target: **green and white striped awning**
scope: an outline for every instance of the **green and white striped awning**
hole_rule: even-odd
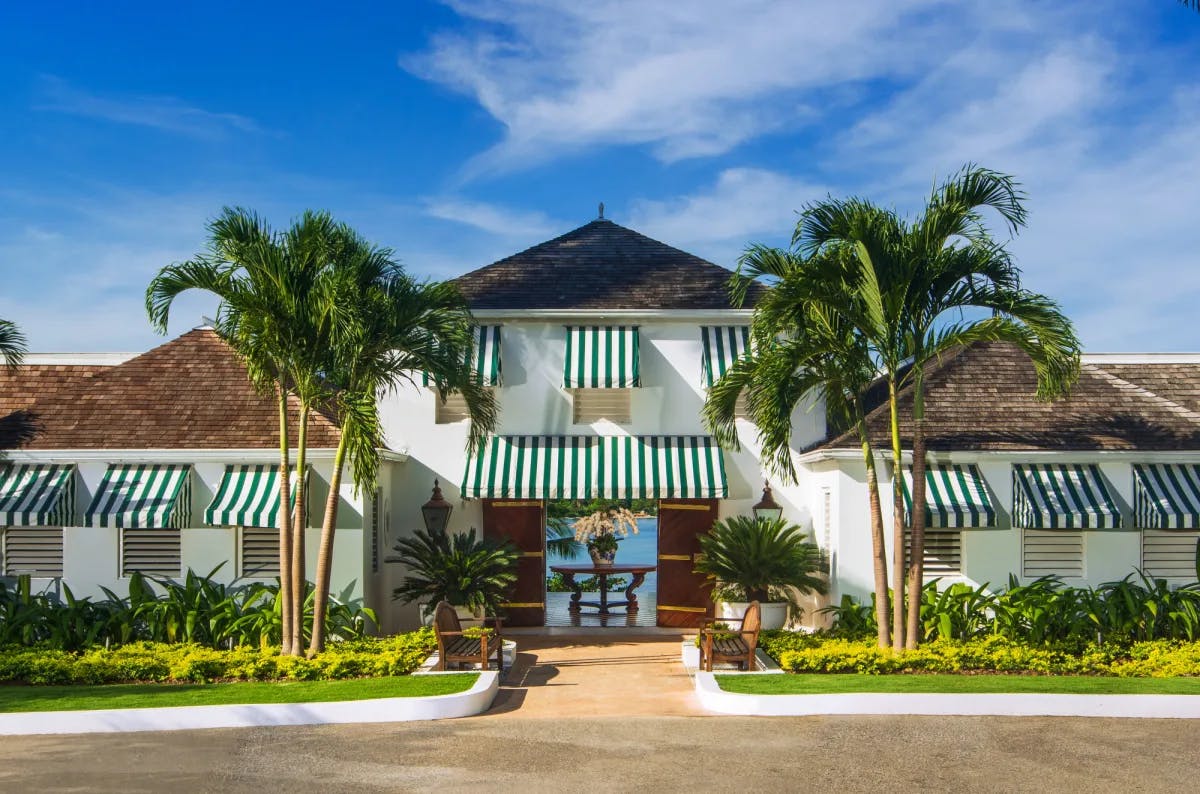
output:
[[[592,499],[599,498],[725,498],[728,491],[721,451],[712,438],[704,436],[644,436],[636,437],[558,436],[494,436],[468,461],[461,493],[468,498]]]
[[[1034,464],[1014,466],[1014,527],[1034,529],[1112,529],[1121,527],[1120,511],[1096,465],[1075,465]]]
[[[566,340],[563,388],[626,388],[640,386],[639,365],[639,329],[635,326],[567,326],[566,331]]]
[[[944,466],[928,466],[925,475],[926,528],[992,528],[996,526],[997,515],[987,491],[985,481],[975,465],[948,465]],[[912,469],[905,468],[903,476],[903,490],[907,523],[911,523],[912,507]]]
[[[702,374],[704,386],[710,387],[732,367],[737,360],[747,355],[750,349],[749,326],[701,326],[701,337],[703,350],[702,357]]]
[[[472,361],[472,367],[482,385],[489,386],[501,386],[501,326],[497,325],[475,326],[475,349]],[[432,381],[428,373],[422,372],[422,382],[424,386],[429,387]]]
[[[277,465],[231,465],[226,468],[222,481],[214,498],[204,512],[204,523],[215,526],[233,526],[267,528],[278,527],[279,488],[280,482]],[[295,505],[295,485],[297,478],[294,470],[290,476],[292,505]]]
[[[0,472],[0,526],[70,526],[74,520],[74,466],[69,464],[23,464],[5,466]]]
[[[1134,515],[1137,529],[1200,529],[1200,466],[1193,464],[1134,464]]]
[[[97,527],[140,528],[186,528],[190,522],[190,465],[124,464],[109,467],[85,515],[85,525]]]

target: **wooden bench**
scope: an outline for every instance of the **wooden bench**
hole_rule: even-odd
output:
[[[494,654],[499,671],[503,674],[503,643],[501,637],[501,618],[485,618],[485,625],[488,620],[494,621],[494,632],[488,637],[465,637],[455,608],[445,601],[441,601],[436,608],[433,622],[438,645],[438,671],[446,671],[448,663],[465,663],[478,664],[484,670],[488,669],[490,659]]]
[[[755,656],[761,624],[761,608],[758,601],[750,602],[742,619],[714,618],[705,618],[700,631],[700,668],[708,673],[712,671],[714,662],[735,662],[741,670],[755,670]],[[715,624],[740,623],[740,629],[719,628]]]

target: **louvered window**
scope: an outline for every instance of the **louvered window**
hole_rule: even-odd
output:
[[[1197,576],[1196,566],[1197,544],[1200,540],[1200,531],[1162,530],[1148,530],[1142,530],[1142,567],[1147,575],[1154,578],[1163,578],[1195,580]]]
[[[456,392],[446,396],[444,404],[439,394],[435,399],[435,424],[445,424],[466,421],[470,418],[465,397],[462,393]]]
[[[275,528],[241,527],[240,532],[241,560],[241,577],[271,579],[280,575],[279,556],[279,530]]]
[[[585,424],[604,419],[620,424],[627,424],[631,422],[631,407],[632,389],[573,389],[573,424]]]
[[[927,528],[924,535],[923,578],[927,581],[933,578],[962,575],[961,530],[954,528]],[[911,535],[906,546],[906,553],[911,560]]]
[[[14,576],[27,574],[37,578],[55,578],[63,576],[63,532],[62,528],[40,527],[10,527],[4,530],[3,539],[3,559],[5,576]]]
[[[181,572],[180,529],[143,529],[126,528],[121,530],[121,576],[128,576],[135,572],[153,576],[178,577]]]
[[[1078,530],[1044,530],[1024,529],[1023,534],[1022,558],[1023,562],[1023,576],[1030,578],[1045,576],[1082,577],[1084,573],[1083,548],[1083,532]]]

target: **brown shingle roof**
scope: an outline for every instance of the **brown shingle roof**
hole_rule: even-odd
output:
[[[4,416],[23,408],[27,408],[43,395],[71,387],[92,375],[111,368],[104,365],[35,364],[20,366],[12,370],[0,366],[0,416]]]
[[[30,387],[39,389],[34,402],[0,419],[0,448],[55,449],[269,449],[278,447],[277,405],[272,397],[257,394],[248,380],[246,369],[225,342],[211,329],[197,329],[117,366],[105,367],[85,378],[59,384],[46,377]],[[332,448],[338,444],[338,428],[329,417],[315,413],[310,420],[308,440],[309,448]],[[298,408],[293,401],[291,430],[294,444]]]
[[[473,309],[667,309],[704,310],[733,308],[728,299],[729,270],[602,218],[546,242],[454,279]],[[762,289],[756,286],[751,289],[749,305]]]
[[[1043,451],[1088,450],[1200,450],[1200,413],[1149,389],[1140,382],[1158,365],[1127,364],[1117,376],[1108,365],[1083,364],[1079,381],[1068,396],[1049,403],[1036,398],[1036,377],[1033,365],[1019,349],[1003,343],[981,343],[962,349],[927,370],[926,405],[928,447],[932,450],[1020,450]],[[873,442],[883,449],[891,447],[887,404],[872,410],[867,422]],[[1200,386],[1200,365],[1177,365],[1171,376],[1180,379],[1179,393]],[[902,437],[910,444],[912,393],[910,386],[901,392]],[[854,433],[849,431],[817,446],[829,448],[858,448]]]

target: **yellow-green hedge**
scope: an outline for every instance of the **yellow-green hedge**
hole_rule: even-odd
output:
[[[786,632],[768,632],[763,635],[762,646],[786,671],[800,673],[859,673],[868,674],[989,672],[1150,677],[1200,676],[1200,643],[1160,640],[1123,645],[1089,645],[1079,652],[1061,648],[1025,645],[997,636],[965,641],[937,640],[915,650],[898,652],[878,648],[874,641],[840,639]]]
[[[231,650],[216,650],[201,645],[139,642],[110,649],[94,649],[78,653],[59,650],[17,647],[0,650],[0,682],[39,684],[101,684],[127,682],[176,682],[304,680],[329,680],[360,677],[402,675],[416,670],[437,646],[432,629],[424,628],[413,633],[332,643],[326,651],[312,659],[278,655],[278,648],[237,647]]]

